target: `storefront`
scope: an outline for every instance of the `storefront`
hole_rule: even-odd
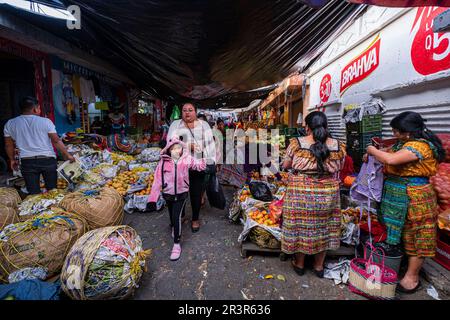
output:
[[[450,85],[450,33],[432,33],[432,20],[446,8],[426,8],[402,9],[371,7],[333,42],[317,62],[313,64],[307,73],[310,81],[310,98],[308,111],[315,110],[324,110],[328,116],[332,133],[338,138],[345,139],[345,128],[342,118],[344,108],[349,105],[358,105],[380,98],[386,107],[382,124],[383,138],[393,135],[389,124],[392,118],[404,111],[416,111],[428,120],[427,127],[438,133],[450,133]]]
[[[125,125],[129,125],[129,89],[127,85],[121,82],[92,70],[68,61],[62,60],[57,57],[52,57],[52,78],[53,98],[57,131],[61,134],[81,128],[85,132],[92,132],[91,125],[96,119],[102,122],[108,122],[110,113],[117,114],[117,117],[121,116]]]
[[[6,39],[0,37],[0,105],[1,113],[0,122],[0,156],[7,159],[4,147],[3,128],[7,121],[21,114],[19,104],[21,99],[26,96],[35,96],[38,100],[41,106],[42,112],[42,116],[46,117],[54,121],[54,113],[52,97],[50,63],[48,55],[44,53]]]

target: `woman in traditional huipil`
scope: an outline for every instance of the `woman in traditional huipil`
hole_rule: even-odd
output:
[[[305,255],[315,255],[314,272],[318,277],[323,278],[323,266],[327,250],[334,250],[340,247],[340,226],[341,222],[339,185],[338,174],[343,166],[346,153],[344,144],[330,136],[328,129],[327,118],[323,112],[312,112],[305,118],[307,136],[291,140],[282,166],[286,169],[292,168],[283,208],[282,241],[282,252],[295,255],[292,263],[295,271],[300,275],[304,275],[304,263]]]
[[[404,112],[393,119],[390,124],[393,129],[394,136],[400,141],[386,152],[379,150],[372,146],[367,148],[367,154],[375,157],[384,164],[386,177],[384,187],[380,213],[380,221],[386,225],[388,233],[386,242],[392,245],[403,243],[405,252],[408,257],[408,270],[398,286],[398,290],[405,293],[413,293],[420,287],[419,274],[425,258],[434,256],[436,247],[436,220],[438,211],[436,195],[429,181],[429,177],[434,176],[437,172],[438,163],[445,159],[445,152],[439,139],[426,127],[424,119],[416,112]]]

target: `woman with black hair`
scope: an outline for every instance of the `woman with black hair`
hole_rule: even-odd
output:
[[[420,287],[419,274],[425,257],[434,257],[436,246],[436,216],[438,212],[436,195],[429,181],[429,177],[434,176],[437,172],[438,163],[445,159],[445,152],[439,139],[425,126],[425,121],[417,112],[404,112],[393,119],[390,124],[393,129],[394,136],[399,140],[388,152],[379,150],[372,146],[368,147],[367,154],[373,156],[385,165],[386,180],[385,180],[379,220],[386,225],[388,234],[386,242],[392,245],[403,243],[405,252],[408,257],[408,270],[398,286],[399,291],[405,293],[413,293]]]
[[[339,184],[338,175],[343,166],[346,153],[344,144],[330,136],[328,129],[327,118],[323,112],[312,112],[305,118],[307,136],[294,139],[291,139],[283,164],[284,169],[292,168],[283,207],[282,240],[282,251],[287,254],[295,254],[292,263],[295,271],[300,275],[304,275],[304,263],[305,255],[315,255],[314,272],[318,277],[323,278],[323,266],[327,250],[334,250],[340,247],[340,228],[341,222]]]
[[[167,137],[168,141],[175,138],[179,139],[185,143],[194,158],[201,159],[205,157],[209,170],[199,172],[191,170],[189,172],[189,186],[190,199],[192,210],[192,217],[191,230],[195,233],[199,231],[200,227],[199,217],[202,204],[202,198],[206,188],[206,181],[208,171],[214,170],[216,162],[216,150],[213,133],[208,123],[197,118],[197,107],[192,103],[185,103],[182,108],[182,119],[173,121],[169,129]]]

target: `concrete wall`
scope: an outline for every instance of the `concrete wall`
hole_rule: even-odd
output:
[[[450,132],[450,33],[434,34],[432,30],[432,19],[446,9],[442,8],[425,8],[403,9],[370,7],[367,12],[334,41],[321,57],[307,72],[310,79],[310,109],[324,108],[329,115],[341,114],[345,105],[358,104],[368,101],[374,97],[381,97],[389,110],[384,117],[385,134],[389,134],[389,120],[402,111],[410,110],[417,111],[430,120],[428,126],[440,132]],[[365,77],[363,71],[359,81],[344,91],[340,89],[344,82],[342,73],[351,62],[365,53],[378,38],[379,42],[379,54],[374,57],[372,68],[367,68],[370,74]],[[331,91],[327,91],[329,84],[331,84]]]

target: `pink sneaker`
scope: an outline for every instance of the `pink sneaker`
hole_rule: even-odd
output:
[[[181,248],[180,244],[174,244],[171,254],[170,259],[172,261],[176,261],[180,258],[181,252]]]

